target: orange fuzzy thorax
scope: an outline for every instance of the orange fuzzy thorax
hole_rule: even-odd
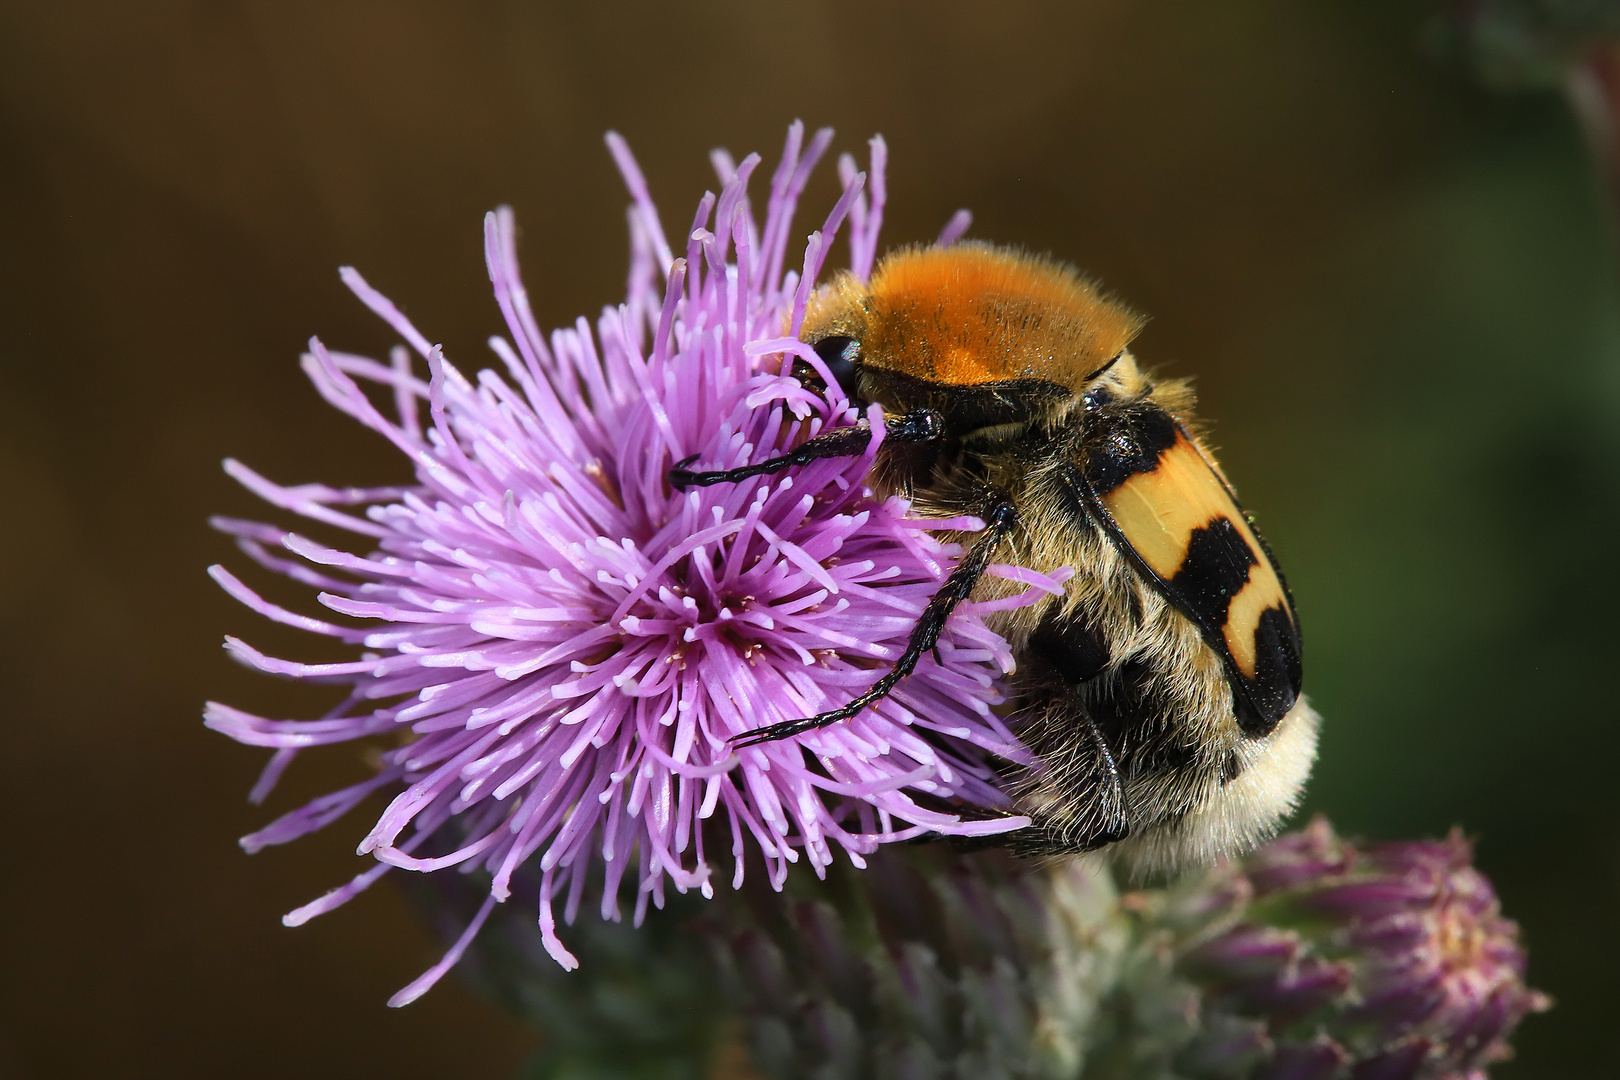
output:
[[[815,319],[832,330],[857,330],[866,364],[948,384],[967,385],[1021,378],[1038,378],[1080,388],[1086,376],[1120,353],[1140,329],[1142,319],[1106,298],[1071,268],[1041,257],[975,243],[908,249],[889,254],[879,265],[857,307],[834,302]],[[837,299],[854,300],[847,291]]]

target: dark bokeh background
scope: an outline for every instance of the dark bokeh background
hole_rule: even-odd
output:
[[[775,154],[788,120],[835,124],[844,149],[881,130],[892,147],[890,242],[930,238],[958,205],[976,211],[975,235],[1049,250],[1089,268],[1152,318],[1138,354],[1198,382],[1227,466],[1285,562],[1306,620],[1309,690],[1329,720],[1311,803],[1348,831],[1395,838],[1465,827],[1532,946],[1532,977],[1560,1006],[1525,1025],[1508,1078],[1612,1075],[1620,921],[1613,547],[1620,520],[1620,293],[1603,210],[1577,131],[1558,96],[1496,97],[1418,46],[1429,5],[1345,0],[947,4],[59,3],[0,5],[0,715],[0,853],[0,1076],[508,1076],[535,1039],[451,980],[405,1011],[381,1004],[440,949],[389,888],[294,931],[278,915],[351,875],[360,823],[248,859],[234,838],[364,767],[344,749],[304,759],[267,809],[244,801],[262,757],[200,727],[199,702],[214,696],[270,714],[307,715],[316,699],[226,662],[222,633],[307,656],[317,649],[237,608],[203,576],[210,561],[243,562],[204,517],[257,510],[217,465],[234,454],[277,480],[365,483],[403,479],[403,462],[319,401],[295,366],[305,336],[379,353],[391,338],[339,285],[334,267],[353,262],[469,368],[498,322],[481,262],[480,214],[503,200],[518,209],[528,281],[549,324],[594,312],[623,287],[623,194],[600,140],[606,127],[625,132],[677,227],[706,185],[709,147]]]

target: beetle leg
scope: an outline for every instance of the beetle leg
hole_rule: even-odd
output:
[[[841,707],[812,717],[770,725],[734,738],[733,745],[740,747],[786,738],[852,718],[890,693],[900,681],[912,672],[923,655],[934,649],[952,611],[971,594],[989,564],[996,549],[1014,530],[1018,522],[1017,508],[1003,492],[992,492],[991,505],[984,514],[986,528],[931,599],[912,631],[907,648],[891,669],[875,682],[868,691]]]
[[[774,473],[796,465],[804,465],[819,459],[857,456],[865,452],[873,438],[870,428],[864,422],[856,426],[839,429],[816,436],[787,454],[760,462],[727,470],[709,471],[693,471],[686,468],[701,455],[693,455],[678,462],[669,471],[668,478],[672,487],[679,491],[693,485],[702,486],[738,482],[752,477]],[[933,409],[920,409],[884,420],[886,438],[908,443],[924,443],[940,440],[946,435],[943,415]]]

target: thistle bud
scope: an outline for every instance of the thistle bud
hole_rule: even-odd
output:
[[[755,1062],[770,1076],[1193,1078],[1243,1077],[1270,1080],[1474,1080],[1509,1053],[1506,1039],[1520,1020],[1550,1003],[1524,983],[1525,957],[1515,924],[1501,916],[1493,889],[1471,863],[1471,846],[1457,833],[1443,841],[1352,846],[1320,820],[1251,854],[1162,889],[1118,893],[1101,864],[1081,860],[1035,869],[989,854],[944,859],[940,853],[884,853],[867,872],[815,897],[784,898],[757,926],[778,925],[768,967],[751,959],[762,943],[758,928],[732,935],[720,950],[720,961],[752,1034]]]
[[[1253,853],[1161,888],[1121,892],[1101,859],[1030,864],[993,851],[961,856],[940,845],[885,847],[861,870],[837,866],[823,880],[792,874],[778,893],[756,875],[712,904],[677,897],[638,930],[581,919],[569,943],[594,959],[572,975],[546,964],[532,920],[497,920],[468,954],[467,974],[549,1032],[548,1064],[658,1061],[671,1076],[715,1076],[714,1061],[748,1062],[742,1074],[784,1080],[882,1078],[1080,1080],[1483,1080],[1487,1066],[1506,1057],[1513,1027],[1550,1001],[1525,985],[1525,952],[1464,840],[1351,845],[1320,820]],[[462,918],[476,903],[474,888],[458,903]]]
[[[1549,1007],[1549,998],[1525,986],[1525,958],[1515,923],[1502,917],[1492,885],[1472,864],[1472,846],[1456,831],[1444,841],[1354,845],[1337,837],[1320,818],[1304,830],[1281,838],[1244,859],[1162,891],[1126,894],[1121,906],[1135,913],[1136,965],[1117,999],[1124,1017],[1131,998],[1159,982],[1191,986],[1199,1001],[1198,1031],[1182,1045],[1142,1059],[1145,1068],[1131,1075],[1248,1076],[1295,1080],[1348,1076],[1360,1080],[1402,1080],[1483,1077],[1486,1066],[1509,1055],[1507,1036],[1526,1015]],[[1115,1043],[1163,1043],[1139,1021],[1119,1025]],[[1203,910],[1202,925],[1185,917],[1189,910]]]

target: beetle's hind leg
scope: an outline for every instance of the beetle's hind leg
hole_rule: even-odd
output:
[[[1004,813],[1028,815],[1032,824],[1005,832],[966,836],[930,832],[916,838],[914,842],[948,842],[953,850],[964,853],[996,848],[1027,858],[1078,854],[1098,850],[1128,837],[1131,831],[1122,780],[1113,754],[1099,728],[1078,699],[1059,693],[1039,716],[1021,728],[1020,736],[1038,752],[1038,764],[1004,778],[1015,799],[1015,806]]]
[[[1018,733],[1040,760],[1012,785],[1019,810],[1034,818],[1033,825],[1004,835],[1004,843],[1015,855],[1033,856],[1077,853],[1095,850],[1128,837],[1130,831],[1127,802],[1118,765],[1101,729],[1077,694],[1060,692],[1054,695],[1047,707]]]
[[[701,455],[693,455],[675,464],[667,474],[671,486],[679,492],[690,486],[709,486],[722,483],[735,483],[752,477],[775,473],[796,465],[804,465],[820,459],[858,456],[866,451],[874,435],[865,421],[855,426],[823,433],[809,440],[788,454],[732,469],[713,471],[694,471],[686,468]],[[944,417],[933,409],[920,409],[884,420],[885,438],[908,443],[927,443],[944,439],[946,431]]]

